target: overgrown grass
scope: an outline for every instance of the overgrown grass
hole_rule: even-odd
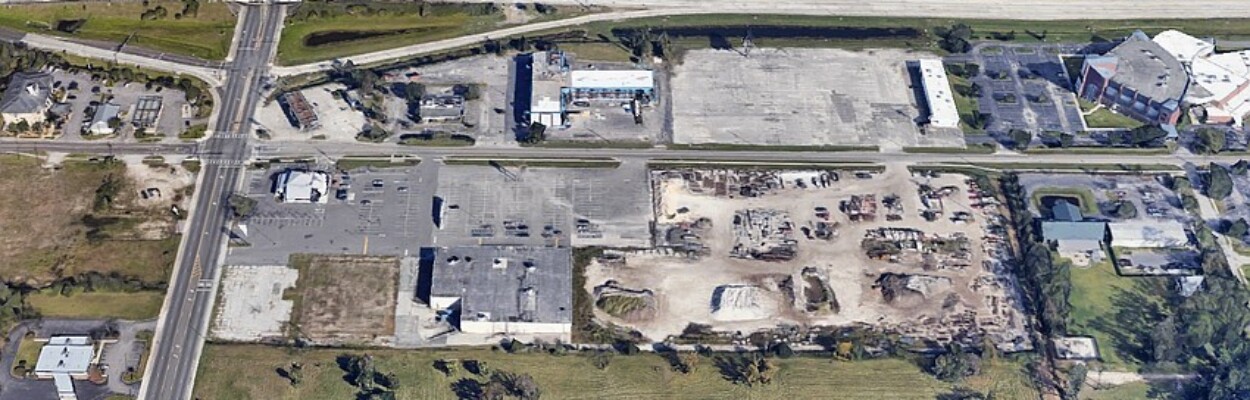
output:
[[[127,44],[161,51],[213,60],[224,59],[229,49],[236,18],[228,9],[227,3],[200,1],[197,15],[175,19],[173,15],[183,9],[182,1],[153,0],[145,2],[85,2],[5,5],[0,8],[0,27],[22,31],[94,40],[101,40],[120,43],[128,38]],[[85,23],[77,30],[71,33],[56,30],[58,21],[85,19]],[[143,20],[139,17],[145,10],[163,7],[168,10],[168,17],[154,20]]]
[[[850,362],[835,362],[824,358],[802,357],[775,360],[780,369],[771,384],[752,387],[735,385],[721,377],[711,357],[702,357],[691,374],[674,373],[663,358],[652,354],[613,357],[605,370],[595,369],[590,358],[582,355],[553,356],[542,353],[511,354],[480,348],[413,350],[372,349],[367,351],[380,371],[394,374],[400,384],[395,394],[399,399],[456,399],[450,385],[461,379],[472,378],[461,368],[448,377],[433,368],[433,362],[438,359],[483,361],[490,369],[530,374],[541,390],[544,398],[563,399],[694,399],[727,398],[776,399],[931,399],[952,389],[952,385],[933,379],[907,360],[891,359]],[[344,382],[334,357],[353,351],[338,349],[311,349],[295,352],[280,348],[251,345],[228,345],[210,344],[205,347],[195,387],[195,397],[219,400],[263,399],[352,398],[356,388]],[[997,399],[1029,399],[1026,389],[1017,388],[1024,383],[1015,378],[1002,382],[968,382],[975,388],[994,386]],[[275,367],[300,362],[303,366],[303,383],[293,386],[274,372]]]
[[[165,282],[176,255],[179,237],[172,234],[163,240],[135,240],[140,222],[168,220],[172,217],[166,209],[150,209],[134,206],[135,190],[122,164],[117,162],[66,161],[60,170],[53,171],[42,168],[40,161],[16,156],[0,156],[0,227],[6,232],[21,232],[0,238],[0,277],[37,286],[50,283],[59,278],[89,272],[114,273],[152,283]],[[116,194],[112,202],[101,208],[96,203],[102,198],[100,190],[109,180]],[[100,218],[109,219],[106,223],[99,223]]]
[[[179,134],[179,138],[183,140],[194,140],[199,139],[204,137],[206,133],[208,128],[207,124],[197,124],[189,127],[181,133]]]
[[[20,377],[25,375],[19,373],[19,367],[25,368],[25,372],[32,371],[35,367],[38,359],[42,344],[34,341],[34,337],[23,337],[20,342],[17,353],[13,361],[11,374]]]
[[[144,320],[154,318],[159,314],[165,294],[161,291],[116,292],[112,291],[78,292],[65,296],[55,293],[50,289],[30,294],[27,298],[28,303],[44,317],[101,319],[114,318],[132,320]]]
[[[1172,398],[1170,393],[1165,390],[1161,391],[1144,382],[1134,382],[1103,389],[1098,389],[1087,387],[1080,392],[1080,400],[1133,400],[1156,399],[1163,399]],[[1089,372],[1090,376],[1098,373],[1096,372]]]
[[[621,317],[642,309],[646,308],[646,301],[643,297],[623,295],[610,295],[601,297],[596,303],[596,306],[610,315]]]
[[[439,134],[431,134],[427,135],[402,135],[399,143],[402,145],[418,146],[441,147],[467,147],[475,145],[475,141],[471,136],[463,135]]]
[[[1070,267],[1072,287],[1068,302],[1071,308],[1068,320],[1068,335],[1086,335],[1094,337],[1098,347],[1101,362],[1108,370],[1135,371],[1143,364],[1131,355],[1135,348],[1142,345],[1136,335],[1142,334],[1149,335],[1149,327],[1138,324],[1150,324],[1150,321],[1123,321],[1119,314],[1128,315],[1129,307],[1143,307],[1163,302],[1160,292],[1149,290],[1148,283],[1156,283],[1166,290],[1167,278],[1139,277],[1126,277],[1118,275],[1109,259],[1086,268]],[[1057,262],[1069,262],[1056,256]]]
[[[382,3],[318,3],[304,3],[296,15],[301,17],[291,18],[283,29],[278,47],[277,62],[286,65],[304,63],[440,40],[498,29],[504,20],[501,12],[485,14],[478,12],[483,6],[478,4]],[[336,32],[360,36],[359,39],[335,41],[318,45],[307,42],[311,38]]]

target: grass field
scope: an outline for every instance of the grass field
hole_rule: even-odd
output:
[[[390,4],[376,3],[365,6],[357,4],[309,3],[306,10],[299,10],[283,29],[278,48],[277,62],[288,65],[303,63],[399,47],[498,29],[504,21],[503,14],[497,11],[492,13],[478,12],[479,5],[463,5]]]
[[[18,350],[13,362],[13,371],[9,371],[15,376],[20,376],[16,372],[20,364],[28,371],[34,369],[43,343],[34,342],[34,337],[24,337],[19,344]]]
[[[1078,99],[1085,123],[1090,128],[1116,128],[1131,129],[1143,125],[1143,123],[1121,114],[1112,111],[1104,107],[1098,107],[1098,105],[1085,99]]]
[[[174,260],[179,238],[171,236],[163,240],[131,240],[103,238],[90,234],[93,229],[87,216],[92,215],[97,189],[111,178],[117,186],[117,199],[113,202],[122,206],[122,210],[110,209],[103,214],[120,218],[115,222],[97,228],[105,236],[124,237],[131,235],[141,221],[170,217],[167,212],[127,207],[136,195],[121,163],[96,163],[67,161],[59,170],[43,169],[39,160],[15,156],[0,156],[0,230],[11,233],[0,237],[0,278],[38,286],[49,283],[58,278],[93,271],[138,278],[146,282],[162,282],[168,279],[168,271]]]
[[[1080,393],[1079,400],[1131,400],[1164,399],[1172,398],[1173,394],[1166,390],[1160,391],[1158,387],[1152,387],[1150,384],[1142,382],[1135,382],[1102,389],[1096,389],[1088,387],[1084,388]],[[1090,372],[1091,375],[1097,372]]]
[[[1135,332],[1124,332],[1135,328],[1118,322],[1116,317],[1124,306],[1141,306],[1140,302],[1130,300],[1142,300],[1148,302],[1161,302],[1162,299],[1158,293],[1143,289],[1142,283],[1155,278],[1118,276],[1109,259],[1086,268],[1071,267],[1072,288],[1068,301],[1071,307],[1068,324],[1068,333],[1072,335],[1086,335],[1094,337],[1097,343],[1102,364],[1110,370],[1125,371],[1134,371],[1141,366],[1140,362],[1131,357],[1124,349],[1137,345],[1133,336]]]
[[[101,319],[114,318],[133,320],[143,320],[155,318],[159,313],[165,294],[159,291],[119,292],[83,292],[65,296],[49,293],[50,289],[28,295],[27,300],[43,317],[82,318],[97,318]]]
[[[462,369],[448,378],[433,368],[432,363],[439,359],[471,359],[484,361],[490,369],[531,374],[545,399],[701,399],[724,398],[774,399],[932,399],[951,390],[951,385],[934,379],[908,361],[893,359],[847,363],[804,357],[776,360],[780,369],[773,383],[763,386],[749,387],[731,384],[720,376],[711,358],[702,356],[694,371],[689,376],[673,372],[662,358],[651,354],[613,357],[606,370],[595,369],[589,357],[580,355],[510,354],[478,348],[453,350],[384,350],[354,351],[372,355],[380,371],[395,373],[399,383],[396,399],[456,399],[449,386],[455,381],[469,376]],[[294,352],[279,348],[248,345],[210,345],[205,347],[195,388],[195,397],[220,400],[264,399],[351,398],[356,389],[345,382],[334,358],[345,350],[316,349]],[[1014,378],[1020,368],[1004,364],[1003,370],[994,369],[997,379],[969,380],[968,385],[978,389],[997,386],[996,399],[1036,399],[1028,396],[1027,382]],[[293,386],[275,373],[274,369],[297,361],[303,363],[304,384]]]
[[[0,8],[0,27],[23,31],[87,39],[120,42],[133,34],[127,43],[156,50],[214,60],[223,59],[228,51],[236,18],[229,10],[226,3],[201,1],[195,17],[174,18],[173,14],[183,9],[182,1],[152,0],[147,2],[84,2],[41,4],[5,5]],[[74,34],[55,30],[58,21],[84,19],[85,23]],[[154,20],[143,20],[139,17],[146,10],[160,6],[168,10],[168,17]]]

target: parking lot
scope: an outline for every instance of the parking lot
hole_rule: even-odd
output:
[[[851,145],[896,148],[915,146],[964,146],[963,136],[957,132],[947,135],[921,135],[917,123],[921,117],[906,63],[915,59],[935,56],[891,50],[856,52],[834,49],[767,49],[754,50],[749,58],[732,51],[702,50],[688,52],[673,74],[673,130],[675,143],[726,143],[760,145]]]
[[[986,132],[993,134],[1003,134],[1013,129],[1021,129],[1036,133],[1051,131],[1073,133],[1086,130],[1060,54],[1071,54],[1079,51],[1079,47],[1055,45],[1003,45],[995,43],[978,45],[971,53],[946,57],[945,62],[971,62],[981,65],[981,74],[971,80],[982,88],[979,100],[979,112],[993,115]]]
[[[416,254],[423,245],[430,245],[430,202],[438,166],[432,164],[411,167],[379,169],[358,169],[344,173],[333,173],[329,199],[325,204],[285,204],[277,202],[272,193],[272,175],[290,167],[301,167],[330,172],[335,170],[331,165],[275,165],[265,170],[251,170],[248,174],[247,196],[258,201],[254,214],[245,221],[248,230],[246,238],[247,245],[231,247],[228,263],[238,265],[284,265],[292,253],[397,255]],[[346,183],[346,198],[337,198],[338,191]]]
[[[1100,175],[1066,174],[1022,174],[1019,181],[1031,195],[1038,190],[1057,188],[1061,189],[1086,190],[1093,196],[1099,213],[1095,215],[1085,215],[1085,217],[1100,220],[1131,221],[1135,220],[1150,221],[1175,220],[1188,223],[1193,218],[1183,208],[1179,196],[1164,185],[1158,175]],[[1137,211],[1136,217],[1125,219],[1115,217],[1113,210],[1117,201],[1131,202]],[[1041,212],[1034,207],[1033,212],[1040,216]]]
[[[63,137],[68,140],[83,140],[82,130],[86,124],[90,124],[92,115],[87,113],[89,106],[107,102],[120,106],[120,119],[123,123],[122,128],[114,140],[122,142],[132,142],[137,140],[133,136],[134,128],[130,123],[136,111],[136,107],[141,97],[155,96],[160,98],[161,108],[154,127],[146,129],[147,134],[162,134],[165,141],[178,141],[178,136],[190,124],[206,122],[194,118],[194,111],[188,104],[182,91],[155,86],[150,90],[140,83],[127,83],[119,85],[105,85],[100,81],[92,80],[90,75],[69,73],[64,71],[56,71],[52,73],[54,87],[66,89],[65,104],[69,112],[62,129]]]

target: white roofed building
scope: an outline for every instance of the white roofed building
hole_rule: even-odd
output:
[[[918,61],[921,77],[921,82],[925,95],[925,101],[929,114],[929,124],[934,127],[953,128],[959,128],[959,114],[955,104],[950,83],[941,60],[937,59],[922,59]]]
[[[616,101],[629,101],[640,95],[644,102],[650,102],[655,87],[654,72],[649,70],[575,70],[570,73],[569,85],[566,89],[571,96],[571,102]]]
[[[329,175],[324,172],[318,171],[295,170],[291,169],[283,172],[277,177],[274,193],[278,200],[287,203],[326,203],[329,183]]]
[[[72,400],[77,399],[72,380],[88,380],[90,367],[98,361],[96,347],[88,336],[52,336],[41,349],[34,370],[35,377],[39,379],[53,379],[57,392],[57,398],[61,400]]]
[[[1175,221],[1137,221],[1133,222],[1115,222],[1107,224],[1110,232],[1112,246],[1127,248],[1164,248],[1187,247],[1190,243],[1189,237],[1183,224]]]
[[[1241,124],[1244,119],[1250,112],[1250,50],[1225,53],[1216,53],[1214,44],[1175,30],[1167,30],[1156,35],[1152,40],[1186,66],[1192,82],[1186,94],[1185,103],[1202,106],[1207,114],[1207,123]]]

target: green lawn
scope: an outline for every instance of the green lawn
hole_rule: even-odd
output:
[[[1118,128],[1131,129],[1143,125],[1143,123],[1124,115],[1112,111],[1104,107],[1098,107],[1093,103],[1083,99],[1078,99],[1082,113],[1088,113],[1083,116],[1086,124],[1089,128]]]
[[[409,3],[393,4],[372,3],[365,7],[380,11],[360,11],[360,5],[322,3],[310,3],[302,6],[310,9],[297,11],[297,16],[289,19],[281,34],[277,58],[279,64],[292,65],[399,47],[499,29],[504,20],[501,12],[486,14],[473,12],[478,5],[441,5]],[[351,40],[335,40],[321,44],[308,41],[335,31],[356,38]],[[318,15],[304,14],[314,10],[322,13]]]
[[[336,167],[342,170],[349,170],[368,167],[375,168],[392,168],[419,165],[420,159],[402,158],[391,159],[389,158],[354,157],[344,157],[335,162]]]
[[[35,342],[33,337],[24,337],[19,344],[18,350],[12,366],[14,370],[10,371],[14,376],[22,376],[16,373],[18,369],[19,365],[23,365],[27,372],[34,369],[43,343]]]
[[[948,79],[952,87],[952,93],[960,119],[960,127],[966,132],[978,132],[984,130],[973,128],[969,123],[976,120],[976,116],[979,112],[979,102],[977,98],[966,96],[962,93],[963,87],[971,87],[972,83],[968,79],[952,74],[948,73]]]
[[[754,387],[735,385],[721,378],[711,357],[701,357],[693,373],[684,375],[672,371],[663,359],[655,355],[615,356],[605,370],[596,369],[588,357],[580,355],[511,354],[479,348],[468,349],[410,350],[354,350],[372,355],[380,371],[394,373],[399,383],[396,399],[455,399],[449,386],[458,379],[471,377],[461,368],[449,378],[435,370],[431,364],[438,359],[473,359],[485,362],[489,369],[531,374],[542,391],[543,398],[562,399],[700,399],[723,398],[777,399],[931,399],[950,390],[951,385],[934,379],[908,361],[893,359],[846,363],[807,357],[776,360],[780,370],[772,384]],[[348,350],[314,349],[295,352],[279,348],[250,345],[229,345],[209,344],[205,348],[195,387],[196,398],[223,400],[248,399],[352,399],[355,388],[345,383],[334,358]],[[1018,379],[1018,365],[994,370],[997,378],[969,380],[969,386],[980,389],[994,387],[997,399],[1037,399],[1036,391],[1030,397],[1027,379]],[[303,383],[294,387],[273,371],[292,362],[303,362]]]
[[[1071,267],[1072,288],[1068,301],[1071,307],[1068,324],[1068,335],[1087,335],[1095,338],[1103,365],[1109,370],[1122,371],[1136,371],[1141,364],[1123,351],[1123,347],[1136,345],[1133,335],[1142,332],[1131,332],[1139,327],[1128,326],[1117,321],[1117,316],[1127,306],[1143,306],[1164,301],[1159,293],[1145,288],[1148,280],[1166,284],[1166,278],[1131,277],[1118,276],[1109,259],[1086,268]]]
[[[163,291],[111,292],[82,292],[64,296],[44,291],[33,293],[27,297],[27,301],[44,317],[77,318],[115,318],[131,320],[144,320],[154,318],[158,315],[165,295]]]
[[[1155,399],[1162,399],[1169,398],[1167,394],[1163,393],[1151,393],[1151,386],[1143,382],[1135,382],[1109,388],[1096,390],[1087,386],[1081,391],[1079,398],[1082,400],[1132,400]],[[1090,372],[1091,376],[1097,372]]]
[[[96,40],[120,42],[131,36],[128,44],[161,51],[215,60],[223,59],[228,51],[236,19],[224,2],[210,2],[201,0],[196,16],[175,19],[173,15],[183,9],[182,1],[152,0],[144,3],[136,2],[84,2],[10,5],[0,6],[0,27],[23,31]],[[55,30],[58,21],[84,19],[85,23],[74,34]],[[154,9],[159,6],[168,10],[168,16],[153,20],[143,20],[139,17],[146,10]]]

